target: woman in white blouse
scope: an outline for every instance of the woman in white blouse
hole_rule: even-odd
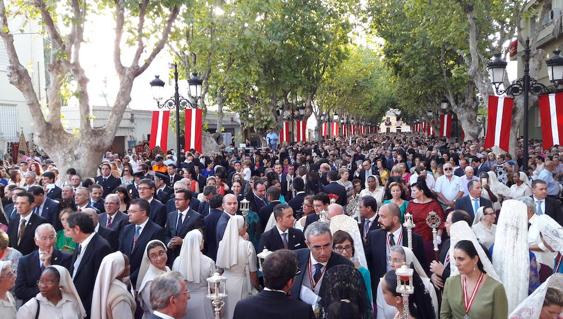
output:
[[[9,291],[14,287],[16,277],[14,272],[10,261],[0,261],[0,318],[5,319],[16,319],[16,302],[14,298]]]
[[[488,249],[494,242],[496,229],[496,225],[494,224],[496,220],[496,215],[492,207],[486,207],[482,206],[484,207],[480,207],[475,215],[473,224],[472,228],[479,242],[483,245]]]
[[[510,188],[511,198],[516,199],[522,197],[532,196],[532,191],[530,185],[528,177],[524,172],[516,172],[513,174],[513,178],[514,184]]]
[[[20,308],[17,314],[17,319],[32,319],[36,318],[41,319],[82,319],[86,317],[86,313],[68,270],[61,266],[54,265],[46,268],[42,273],[38,283],[39,293]]]

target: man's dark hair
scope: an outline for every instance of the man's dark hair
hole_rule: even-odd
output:
[[[143,184],[147,186],[153,190],[155,190],[156,187],[154,181],[149,179],[142,179],[138,184],[139,186]]]
[[[141,210],[145,211],[147,216],[151,215],[150,214],[150,204],[147,200],[140,198],[135,199],[131,200],[130,205],[138,205]]]
[[[318,200],[316,201],[320,201],[325,205],[326,205],[330,204],[330,200],[329,196],[325,193],[321,192],[313,196],[313,201]]]
[[[47,178],[53,181],[55,180],[55,174],[53,172],[49,171],[42,173],[43,178],[44,177],[48,177]]]
[[[222,207],[223,197],[223,196],[219,194],[214,194],[209,200],[209,204],[210,208],[214,209],[218,209]]]
[[[294,192],[299,192],[304,191],[305,185],[303,179],[299,177],[297,177],[293,179],[293,189],[296,191]]]
[[[364,207],[369,207],[374,211],[372,212],[377,212],[378,208],[378,206],[377,202],[375,198],[371,196],[365,196],[360,199]]]
[[[275,186],[270,186],[267,190],[267,194],[269,202],[270,201],[279,200],[281,194],[281,190],[279,187]]]
[[[265,183],[263,179],[260,178],[258,179],[254,182],[253,189],[256,190],[258,185],[264,185],[265,187]]]
[[[45,193],[42,187],[37,185],[33,185],[35,186],[31,186],[28,188],[28,192],[32,194],[34,196],[44,195]]]
[[[328,177],[330,181],[337,181],[339,178],[338,172],[336,171],[332,171],[328,172]]]
[[[81,232],[88,234],[94,233],[95,229],[94,223],[92,219],[88,214],[81,212],[75,212],[77,213],[70,214],[67,219],[67,223],[70,228],[77,226],[80,228]]]
[[[283,209],[284,210],[292,207],[287,204],[278,204],[273,208],[273,212],[275,220],[277,221],[277,219],[282,217],[283,213]]]
[[[459,221],[463,221],[467,222],[468,225],[471,226],[473,222],[473,220],[469,214],[469,213],[464,210],[458,209],[457,209],[451,212],[451,220],[452,224]]]
[[[100,189],[103,191],[103,186],[102,186],[99,184],[92,184],[90,187],[91,190],[95,188]]]
[[[24,191],[24,192],[17,194],[16,198],[17,197],[24,197],[28,199],[28,203],[30,203],[30,204],[34,202],[34,198],[32,194],[28,192]]]
[[[468,190],[472,190],[475,183],[481,182],[477,180],[472,180],[468,182]]]
[[[217,194],[217,190],[216,186],[208,185],[210,186],[206,186],[203,188],[203,192],[202,192],[204,196],[208,196],[212,194]]]
[[[533,188],[537,187],[535,186],[539,184],[547,185],[547,184],[544,180],[538,179],[534,179],[532,182],[531,187]]]
[[[287,282],[296,275],[298,269],[297,259],[294,252],[285,249],[281,249],[270,254],[265,260],[262,266],[265,286],[270,289],[279,290],[283,289]]]
[[[183,194],[183,198],[186,200],[191,201],[192,197],[192,192],[186,189],[183,189],[176,191],[176,194]]]

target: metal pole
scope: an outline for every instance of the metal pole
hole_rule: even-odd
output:
[[[176,109],[176,131],[177,147],[176,151],[177,161],[177,170],[181,169],[180,165],[181,161],[180,156],[181,151],[180,148],[180,101],[178,81],[178,75],[177,64],[175,63],[173,64],[174,68],[174,73],[175,87],[174,98]]]
[[[523,115],[524,126],[523,139],[524,137],[523,146],[523,168],[524,172],[527,172],[528,165],[529,151],[528,146],[529,132],[528,128],[529,114],[529,95],[530,83],[529,66],[530,54],[529,39],[526,39],[525,45],[524,56],[524,74],[523,78],[524,86],[524,117]]]

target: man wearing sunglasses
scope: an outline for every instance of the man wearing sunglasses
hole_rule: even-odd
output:
[[[444,175],[440,176],[436,181],[435,187],[435,191],[437,195],[440,202],[448,208],[452,208],[455,206],[455,202],[464,195],[461,185],[461,180],[459,176],[454,175],[453,168],[451,164],[448,161],[443,167]]]

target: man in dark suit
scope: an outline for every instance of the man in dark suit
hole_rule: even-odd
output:
[[[62,229],[62,226],[58,220],[59,212],[60,211],[58,202],[47,197],[44,192],[43,188],[39,186],[31,186],[28,191],[28,192],[32,194],[34,198],[34,204],[33,213],[45,219],[57,229]]]
[[[192,197],[190,201],[189,208],[201,214],[199,211],[200,206],[200,202],[197,198],[197,194],[196,193],[192,193]],[[168,214],[175,211],[176,209],[174,196],[172,194],[172,197],[165,203],[167,214]],[[188,187],[186,183],[182,181],[180,181],[175,183],[173,187],[173,191],[174,193],[180,190],[188,190]],[[214,189],[216,189],[213,185]]]
[[[173,187],[176,182],[182,180],[183,177],[177,173],[177,168],[175,163],[169,163],[167,166],[168,180],[169,184],[167,184],[171,187]]]
[[[337,195],[336,203],[337,203],[344,207],[347,203],[347,193],[345,187],[341,185],[337,182],[339,178],[338,172],[334,171],[330,171],[328,174],[329,181],[330,181],[328,185],[322,186],[322,191],[330,195]]]
[[[127,189],[130,196],[133,199],[139,198],[138,186],[141,180],[145,179],[145,172],[143,171],[137,171],[133,173],[134,179],[132,184],[127,185]]]
[[[131,269],[131,278],[133,283],[135,283],[145,248],[148,242],[155,239],[160,240],[164,242],[164,231],[159,225],[151,221],[149,217],[150,206],[147,200],[139,198],[131,201],[128,213],[130,224],[125,226],[119,238],[119,250],[129,257]]]
[[[139,194],[139,198],[143,199],[149,202],[150,207],[150,211],[149,215],[151,220],[160,226],[164,227],[167,218],[166,207],[158,199],[154,198],[154,194],[156,189],[153,181],[148,179],[143,179],[139,184],[138,188]]]
[[[236,214],[238,207],[238,202],[235,195],[231,194],[226,194],[223,198],[222,206],[223,208],[223,214],[219,218],[217,222],[216,231],[216,240],[217,246],[222,239],[226,229],[228,222],[232,216]]]
[[[359,205],[359,211],[362,223],[358,224],[361,236],[363,240],[364,247],[364,251],[366,250],[367,238],[369,232],[374,230],[379,229],[378,217],[377,212],[378,208],[376,199],[371,196],[365,196],[360,198]]]
[[[346,258],[332,251],[333,244],[329,224],[319,221],[310,225],[305,232],[306,243],[308,248],[296,250],[299,268],[302,272],[294,277],[295,282],[291,290],[291,298],[301,300],[301,294],[306,291],[318,295],[322,288],[323,275],[329,269],[338,265],[347,265],[353,267],[353,263]]]
[[[49,171],[42,173],[42,181],[43,185],[45,188],[47,193],[46,194],[47,197],[53,200],[60,200],[62,197],[62,189],[59,187],[55,185],[55,177],[56,179],[54,172]]]
[[[532,195],[534,202],[536,206],[536,215],[546,214],[552,218],[560,224],[558,225],[563,225],[563,213],[561,207],[561,202],[557,199],[552,198],[548,197],[547,186],[546,182],[538,179],[532,182]]]
[[[187,311],[187,306],[190,296],[185,278],[183,278],[181,274],[175,271],[171,271],[157,277],[151,282],[150,293],[151,304],[156,305],[153,309],[153,313],[150,319],[160,319],[171,318],[178,319],[185,318]]]
[[[402,227],[400,220],[400,209],[395,203],[390,203],[382,206],[379,211],[379,223],[382,228],[368,233],[366,255],[367,262],[371,277],[373,291],[377,291],[377,287],[380,279],[387,271],[391,270],[391,266],[389,262],[390,248],[395,245],[408,246],[408,237],[407,230]],[[413,232],[412,237],[413,251],[418,260],[422,263],[425,261],[424,256],[424,252],[421,237]],[[375,302],[375,293],[373,297]]]
[[[93,208],[97,210],[97,208],[93,206],[90,200],[90,191],[88,188],[84,187],[78,187],[75,192],[74,197],[74,201],[76,206],[76,210],[79,211],[86,208]]]
[[[54,246],[56,239],[56,232],[52,225],[46,223],[40,225],[36,228],[34,241],[39,248],[29,254],[20,258],[17,265],[17,275],[15,286],[15,294],[17,298],[22,300],[24,303],[35,296],[39,291],[37,284],[43,269],[51,265],[60,265],[68,269],[70,266],[72,256],[55,249]]]
[[[319,217],[322,212],[328,212],[328,207],[330,204],[330,200],[327,194],[323,193],[319,193],[313,196],[313,207],[315,212],[316,213],[307,215],[305,223],[304,230],[306,230],[308,226],[314,222],[318,221],[320,217]]]
[[[246,198],[249,202],[249,209],[257,213],[261,210],[260,209],[266,205],[266,201],[265,197],[266,191],[266,186],[263,181],[255,181],[253,187],[253,191],[248,194]]]
[[[178,190],[175,194],[176,211],[168,214],[165,230],[165,242],[168,248],[168,264],[172,265],[173,261],[178,255],[183,242],[183,239],[189,231],[203,227],[203,216],[189,208],[189,204],[192,197],[192,192],[188,190]]]
[[[98,184],[94,184],[89,188],[91,189],[90,196],[90,205],[97,209],[99,214],[105,212],[104,202],[103,191],[104,191],[102,186]]]
[[[109,163],[102,163],[100,167],[102,175],[95,178],[95,182],[103,187],[103,195],[104,199],[108,194],[115,192],[114,191],[121,183],[120,179],[114,177],[111,173],[111,167]]]
[[[118,194],[109,194],[105,199],[104,203],[105,209],[105,213],[99,214],[99,223],[104,227],[115,231],[120,234],[125,225],[129,224],[127,214],[123,213],[119,211],[120,204],[120,200]]]
[[[288,294],[294,285],[295,275],[298,270],[295,254],[287,250],[278,250],[267,257],[262,265],[264,278],[265,289],[255,296],[249,297],[238,302],[235,308],[233,319],[252,319],[256,318],[285,319],[289,317],[296,319],[314,319],[315,317],[311,306],[299,300],[292,299]]]
[[[95,210],[91,208],[85,208],[82,212],[87,214],[92,220],[94,224],[94,231],[106,240],[109,244],[112,252],[117,251],[118,247],[118,239],[119,235],[116,231],[112,230],[100,225],[99,220],[99,216]]]
[[[285,249],[294,250],[304,248],[306,247],[304,235],[300,230],[293,228],[294,223],[293,210],[288,204],[279,204],[274,207],[273,212],[277,225],[270,230],[262,234],[258,248],[258,252],[260,252],[265,248],[272,252],[280,249]]]
[[[304,190],[305,185],[304,184],[303,179],[299,177],[294,177],[292,185],[295,192],[295,195],[288,203],[292,208],[296,219],[298,219],[302,216],[303,212],[303,204],[306,194]]]
[[[111,252],[111,247],[107,241],[94,231],[95,230],[93,221],[86,213],[78,212],[69,216],[67,220],[69,237],[79,245],[73,255],[72,263],[69,271],[72,275],[73,281],[87,314],[87,319],[89,317],[93,292],[97,273],[102,260],[107,255]]]
[[[268,204],[261,208],[258,214],[260,221],[262,231],[266,226],[275,206],[280,204],[280,188],[276,186],[270,186],[267,190]]]
[[[473,218],[478,209],[483,206],[488,207],[492,207],[491,201],[481,196],[482,187],[480,181],[472,180],[468,184],[469,195],[464,196],[457,200],[455,204],[455,209],[459,209],[464,210]]]
[[[33,195],[26,192],[22,192],[17,195],[15,204],[17,215],[9,221],[8,232],[10,242],[10,246],[22,253],[22,255],[26,255],[37,249],[34,239],[35,229],[41,224],[49,222],[47,220],[37,215],[32,213],[32,206],[34,199]]]
[[[156,171],[154,180],[156,189],[155,196],[157,199],[163,203],[167,203],[169,199],[173,198],[174,190],[169,186],[168,185],[168,175],[164,174],[157,172]]]
[[[199,204],[199,206],[197,212],[204,217],[208,215],[210,210],[210,207],[208,202],[210,198],[216,194],[217,194],[217,190],[216,186],[208,185],[210,186],[205,186],[203,189],[203,199]]]
[[[204,217],[204,254],[210,258],[216,261],[216,255],[218,247],[217,236],[216,234],[217,230],[217,224],[220,218],[223,214],[222,208],[223,196],[219,194],[216,194],[209,200],[210,210],[208,215]]]

